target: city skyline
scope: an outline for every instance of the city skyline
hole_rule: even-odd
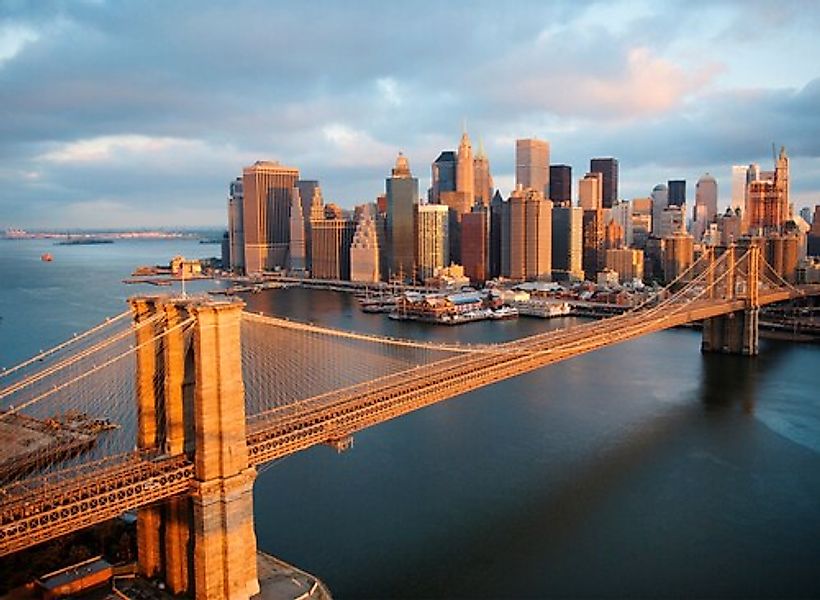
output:
[[[819,7],[798,1],[779,8],[765,3],[670,5],[661,10],[642,3],[522,4],[513,16],[485,3],[467,14],[434,4],[415,7],[406,15],[399,6],[363,5],[342,11],[335,4],[267,6],[244,2],[236,9],[175,5],[156,10],[138,3],[15,3],[3,8],[0,29],[0,98],[7,111],[1,121],[0,227],[224,225],[227,187],[241,166],[267,159],[298,167],[303,177],[320,180],[327,199],[349,209],[384,192],[384,176],[400,149],[418,169],[421,191],[429,187],[429,166],[443,149],[456,147],[464,118],[475,145],[482,139],[496,185],[506,198],[514,184],[515,139],[533,137],[550,142],[551,163],[572,165],[577,180],[593,157],[612,156],[619,160],[621,198],[647,197],[655,184],[678,179],[688,181],[688,198],[694,198],[694,182],[707,171],[719,181],[719,209],[729,205],[732,165],[770,162],[771,143],[788,147],[791,160],[791,195],[796,209],[815,204],[820,196],[820,74],[813,62],[820,45],[813,35],[820,20]],[[422,44],[412,29],[395,40],[386,25],[403,15],[432,33]],[[232,36],[223,27],[228,22],[266,36]],[[767,36],[746,36],[763,21]],[[493,39],[515,40],[503,45],[486,42]]]

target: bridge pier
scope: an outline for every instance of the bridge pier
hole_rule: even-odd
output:
[[[753,243],[748,243],[749,251],[744,261],[738,261],[736,255],[736,246],[732,245],[724,249],[724,260],[720,269],[715,269],[714,254],[706,276],[709,283],[720,281],[720,285],[710,288],[710,297],[715,298],[717,294],[725,300],[745,299],[746,309],[704,320],[703,325],[701,351],[706,352],[715,352],[753,356],[759,354],[759,307],[758,288],[760,264],[760,247]],[[738,296],[737,289],[738,269],[745,270],[746,275],[745,286],[745,298]]]
[[[703,325],[701,351],[706,352],[714,352],[752,356],[757,355],[759,351],[758,314],[758,309],[748,309],[704,320]]]
[[[192,593],[196,599],[246,599],[258,592],[252,490],[256,472],[248,463],[240,338],[242,303],[178,298],[140,297],[130,299],[137,323],[158,315],[165,317],[156,328],[141,328],[138,332],[137,370],[138,448],[174,456],[184,454],[194,463],[194,481],[190,496],[174,498],[160,506],[150,506],[137,511],[138,567],[142,576],[163,578],[173,594]],[[187,337],[183,325],[192,318],[193,338]],[[147,343],[158,334],[163,334],[156,342]]]

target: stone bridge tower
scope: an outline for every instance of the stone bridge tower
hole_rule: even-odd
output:
[[[244,392],[241,359],[240,332],[242,302],[189,298],[139,297],[130,300],[136,323],[160,314],[164,316],[154,327],[137,328],[137,359],[138,449],[168,455],[185,455],[194,463],[195,479],[189,495],[138,510],[137,524],[138,564],[141,575],[163,579],[172,593],[193,595],[197,599],[246,599],[259,592],[253,514],[252,487],[257,472],[248,463]]]

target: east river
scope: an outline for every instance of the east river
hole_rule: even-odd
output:
[[[700,354],[698,332],[675,329],[598,351],[452,399],[357,434],[353,449],[342,454],[321,446],[263,468],[255,486],[255,520],[259,547],[323,578],[337,598],[443,597],[817,597],[820,593],[820,347],[764,340],[757,359]],[[138,288],[120,283],[136,265],[167,262],[175,253],[193,257],[217,253],[219,248],[188,241],[119,241],[112,245],[55,247],[51,241],[0,241],[0,366],[7,366],[123,310],[125,297],[138,291],[165,292],[163,288]],[[504,341],[575,321],[524,319],[443,327],[389,321],[384,315],[361,314],[350,295],[289,288],[248,296],[249,308],[336,327],[420,339],[477,342]],[[40,253],[54,253],[53,263],[40,262]]]

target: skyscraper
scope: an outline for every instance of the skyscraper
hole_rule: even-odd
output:
[[[290,237],[290,247],[289,252],[290,261],[289,269],[296,271],[303,271],[307,268],[306,253],[306,226],[299,187],[294,187],[289,221]]]
[[[732,178],[731,199],[730,208],[734,211],[740,209],[742,214],[746,212],[746,192],[747,180],[749,168],[743,165],[734,165],[732,168]]]
[[[478,152],[474,159],[474,184],[475,202],[487,207],[489,207],[492,198],[494,185],[490,170],[490,165],[489,160],[484,150],[483,143],[480,143]]]
[[[440,203],[440,192],[451,192],[456,190],[456,168],[457,160],[455,151],[442,151],[438,157],[432,164],[432,180],[430,200],[431,203]]]
[[[461,192],[466,196],[469,207],[472,207],[475,201],[475,187],[474,162],[471,143],[468,135],[465,130],[462,135],[457,153],[456,176],[456,191]]]
[[[490,216],[489,208],[481,205],[477,203],[472,212],[462,216],[462,239],[461,256],[465,274],[474,283],[481,283],[487,279],[488,261],[489,224]]]
[[[243,169],[243,226],[245,241],[245,269],[247,273],[257,273],[277,267],[287,267],[290,227],[289,218],[293,189],[299,177],[298,169],[284,166],[272,161],[258,161],[252,165]]]
[[[674,206],[684,206],[686,203],[686,180],[668,180],[668,204]]]
[[[554,205],[564,207],[571,206],[572,194],[572,168],[568,165],[551,165],[549,172],[549,199],[553,201]]]
[[[490,206],[489,255],[489,278],[499,277],[502,273],[502,232],[503,214],[505,207],[505,203],[499,191],[495,190]]]
[[[316,278],[335,280],[350,280],[350,250],[355,228],[355,223],[348,219],[340,218],[314,220],[311,222],[313,248],[312,252],[313,264],[312,276]]]
[[[390,259],[389,264],[393,277],[401,274],[405,277],[412,277],[415,257],[415,230],[414,226],[418,201],[418,179],[412,176],[407,158],[403,154],[399,153],[390,178],[386,178],[387,212],[387,227],[388,243]]]
[[[579,206],[585,210],[596,210],[602,208],[602,183],[603,177],[601,173],[596,172],[594,173],[587,173],[584,178],[579,180],[578,189]]]
[[[549,142],[536,139],[518,139],[516,143],[516,184],[524,189],[531,188],[542,194],[549,194]]]
[[[443,205],[428,204],[416,206],[416,215],[415,224],[417,249],[415,263],[417,267],[417,279],[422,282],[431,277],[437,268],[445,267],[450,263],[449,251],[450,247],[449,236],[449,208]]]
[[[583,210],[583,238],[582,267],[587,280],[593,280],[600,269],[604,267],[605,257],[605,238],[604,211],[600,208],[595,209]]]
[[[693,219],[694,223],[693,233],[695,240],[700,241],[706,229],[708,224],[714,221],[717,215],[718,191],[717,181],[707,172],[697,181]]]
[[[552,274],[554,279],[574,281],[581,281],[585,278],[582,266],[583,248],[583,211],[580,207],[560,206],[555,206],[552,210]]]
[[[748,227],[755,233],[767,233],[780,231],[783,225],[789,219],[789,161],[784,147],[781,147],[780,153],[776,160],[774,173],[769,177],[761,174],[759,179],[750,181],[747,188]]]
[[[350,280],[358,282],[380,282],[380,265],[378,235],[376,223],[369,211],[365,211],[360,217],[355,230],[350,249]]]
[[[552,202],[543,198],[543,193],[531,188],[518,187],[511,195],[508,201],[508,227],[502,227],[502,235],[506,233],[506,239],[501,242],[508,248],[508,268],[506,274],[509,278],[517,280],[549,280],[551,276],[552,260]]]
[[[243,208],[244,204],[243,197],[243,179],[238,177],[230,183],[228,203],[228,224],[229,246],[229,266],[232,271],[240,272],[244,272],[245,266],[244,251]]]
[[[668,197],[668,189],[667,185],[661,183],[656,185],[651,192],[652,208],[652,227],[651,232],[654,237],[663,237],[661,230],[661,223],[663,211],[669,206]]]
[[[610,157],[605,158],[593,158],[590,162],[590,172],[602,174],[603,181],[602,188],[602,204],[603,208],[611,208],[618,200],[618,192],[619,164],[617,159]]]

